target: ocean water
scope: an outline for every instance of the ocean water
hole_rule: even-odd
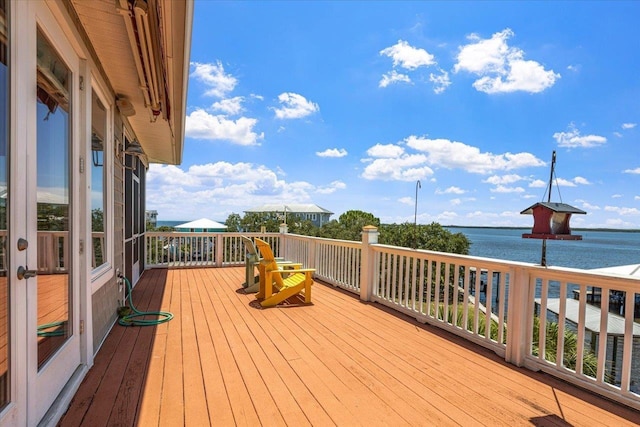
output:
[[[184,221],[157,221],[156,227],[157,226],[158,227],[165,226],[174,227],[178,225],[186,223],[191,221],[193,220],[186,220]]]
[[[572,241],[547,241],[547,265],[587,269],[599,268],[640,263],[640,232],[626,231],[612,231],[578,230],[571,233],[582,236],[582,240]],[[467,236],[471,242],[470,255],[498,259],[527,262],[539,264],[541,259],[542,240],[522,238],[522,234],[530,231],[530,229],[474,228],[458,227],[446,227],[453,233],[461,232]]]

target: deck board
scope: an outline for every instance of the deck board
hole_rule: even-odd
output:
[[[263,310],[252,296],[241,292],[245,268],[147,270],[132,293],[138,309],[172,311],[173,321],[153,327],[123,327],[117,324],[109,334],[60,425],[65,426],[120,425],[124,426],[281,425],[369,425],[550,425],[640,425],[640,413],[543,374],[512,366],[492,352],[435,327],[427,325],[375,303],[363,303],[353,294],[319,283],[314,284],[312,305],[294,304]]]

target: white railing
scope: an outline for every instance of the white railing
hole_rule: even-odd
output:
[[[266,240],[272,247],[276,256],[280,256],[280,246],[282,234],[276,233],[224,233],[147,232],[146,237],[146,264],[147,268],[177,267],[182,268],[205,267],[218,267],[238,265],[244,265],[246,252],[240,236],[244,235],[250,237],[259,237]]]
[[[360,272],[361,250],[362,242],[317,238],[286,234],[284,257],[294,262],[301,262],[307,267],[316,269],[314,277],[328,283],[355,293],[360,293]]]
[[[543,267],[532,264],[403,248],[377,244],[377,229],[365,227],[362,242],[343,241],[279,233],[249,233],[248,237],[261,237],[270,243],[276,255],[315,269],[315,278],[359,294],[363,301],[374,301],[411,316],[420,321],[442,328],[492,350],[512,364],[543,371],[640,410],[640,324],[634,321],[640,317],[640,279],[559,267]],[[244,264],[245,252],[239,233],[147,233],[147,265],[169,267],[219,266]],[[207,241],[215,242],[203,261],[187,257],[195,248],[204,247]],[[166,246],[177,239],[183,249],[179,256],[168,255],[166,250],[149,249]],[[168,256],[168,260],[157,259],[158,254]],[[150,250],[156,258],[149,258]]]

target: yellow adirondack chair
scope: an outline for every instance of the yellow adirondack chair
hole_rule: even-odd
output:
[[[304,292],[305,303],[311,303],[311,287],[313,283],[312,274],[316,269],[306,269],[298,268],[291,270],[281,269],[276,262],[272,251],[268,243],[260,239],[256,238],[255,243],[262,257],[261,263],[261,273],[260,288],[256,296],[259,299],[264,299],[259,303],[264,307],[271,307],[276,305],[294,295]],[[264,280],[262,280],[262,271],[264,271]]]
[[[245,259],[245,281],[242,285],[245,293],[256,293],[259,289],[259,282],[256,278],[255,273],[256,266],[260,272],[261,269],[260,264],[260,256],[252,240],[245,236],[241,236],[247,253]],[[275,260],[278,265],[282,265],[288,268],[301,268],[303,264],[284,260],[284,258],[276,257]],[[260,280],[263,280],[264,274],[260,275]]]

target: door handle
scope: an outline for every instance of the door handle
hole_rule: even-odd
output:
[[[19,266],[17,270],[17,277],[19,280],[32,278],[33,277],[37,276],[37,271],[35,270],[29,270],[28,267]]]

